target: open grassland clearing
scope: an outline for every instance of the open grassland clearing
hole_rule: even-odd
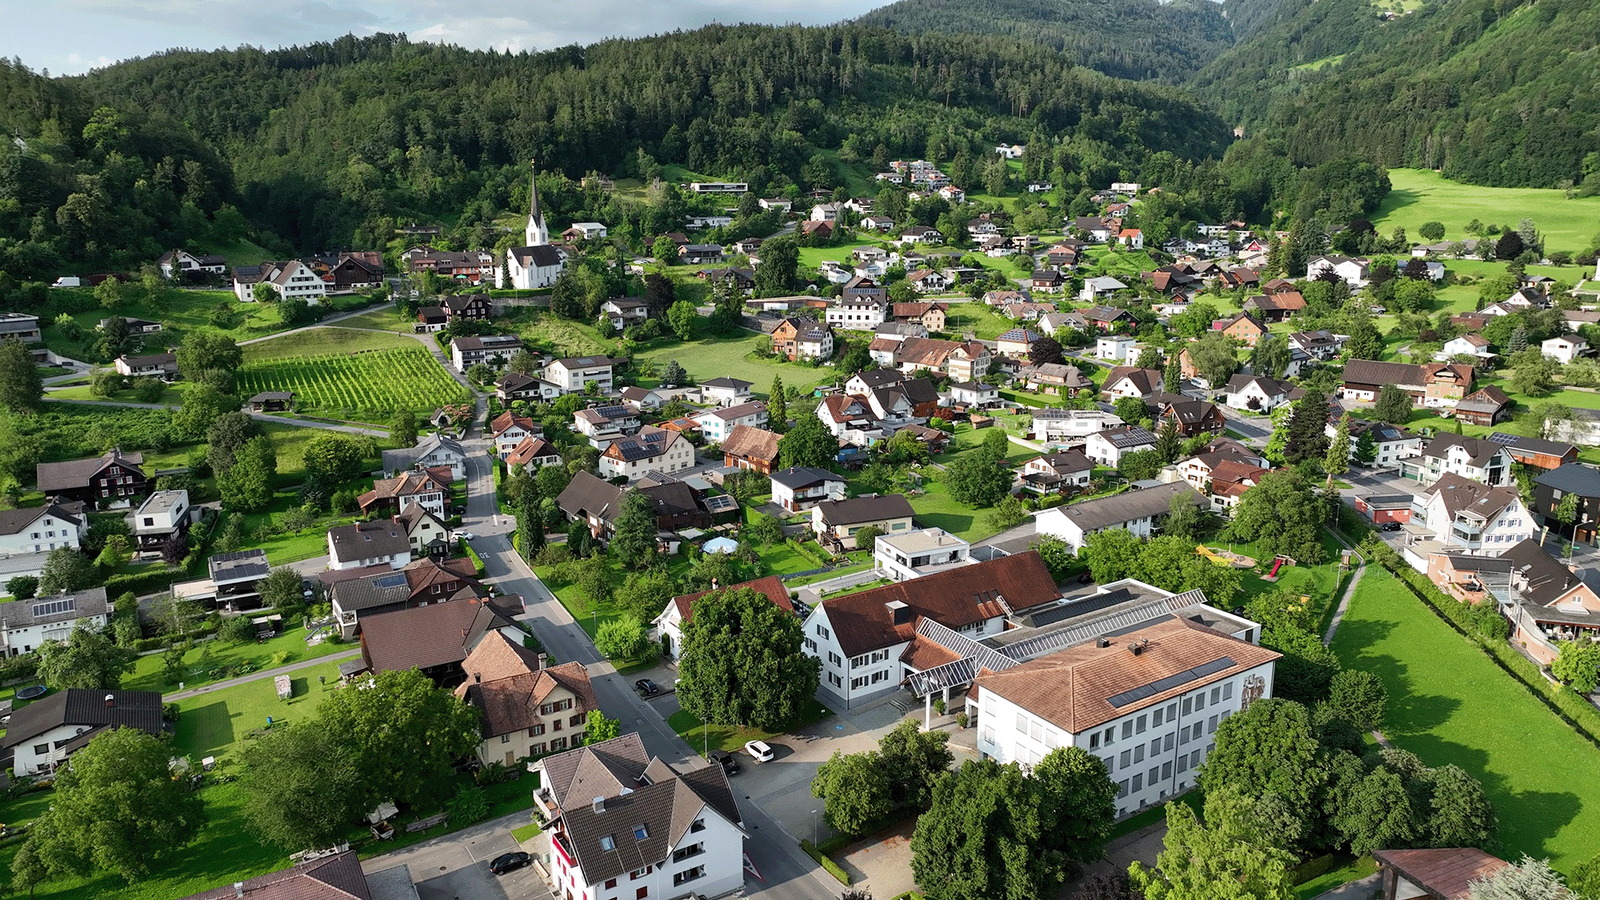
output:
[[[304,330],[283,337],[245,345],[243,351],[245,365],[273,360],[315,357],[338,353],[351,354],[374,350],[406,348],[421,346],[417,341],[410,337],[339,325]]]
[[[752,392],[765,396],[775,375],[781,376],[785,387],[794,387],[807,392],[819,384],[839,379],[842,374],[830,366],[813,367],[808,364],[781,362],[775,358],[763,359],[754,354],[757,336],[741,332],[736,336],[721,338],[709,338],[690,343],[675,343],[641,352],[636,359],[638,364],[651,363],[663,368],[670,361],[676,360],[693,380],[703,381],[719,377],[730,377],[752,382]]]
[[[1575,253],[1589,248],[1600,226],[1600,197],[1566,199],[1565,192],[1555,189],[1486,187],[1451,182],[1433,171],[1401,168],[1387,170],[1393,188],[1381,203],[1372,220],[1379,233],[1386,235],[1396,227],[1404,227],[1412,241],[1422,241],[1418,230],[1425,222],[1438,221],[1446,225],[1445,241],[1463,240],[1474,236],[1466,234],[1465,227],[1471,220],[1515,228],[1521,219],[1530,218],[1544,236],[1547,250],[1563,250]]]

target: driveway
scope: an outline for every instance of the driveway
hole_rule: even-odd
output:
[[[500,854],[521,849],[509,831],[530,821],[528,812],[518,812],[474,827],[362,861],[363,871],[369,874],[399,865],[407,866],[421,900],[459,900],[463,898],[484,898],[488,900],[541,900],[552,895],[536,868],[529,866],[498,876],[489,872],[488,863]]]

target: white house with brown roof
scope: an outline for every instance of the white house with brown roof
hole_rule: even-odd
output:
[[[1054,748],[1078,747],[1101,759],[1116,786],[1119,818],[1183,793],[1197,782],[1200,766],[1215,747],[1214,733],[1227,717],[1272,694],[1278,653],[1253,643],[1260,631],[1254,624],[1200,604],[1196,615],[1164,616],[1145,626],[1104,637],[1087,636],[1080,643],[1005,669],[980,673],[966,701],[981,757],[1033,766]]]
[[[743,425],[753,428],[764,428],[768,421],[767,405],[760,401],[751,401],[737,405],[713,409],[694,414],[691,418],[700,425],[702,434],[709,443],[721,443],[729,437],[736,426]]]
[[[527,648],[500,629],[486,632],[461,663],[467,679],[454,689],[457,697],[480,711],[481,740],[476,757],[485,765],[497,762],[513,767],[520,760],[583,745],[588,713],[599,708],[585,665],[577,662],[548,666],[546,654]]]
[[[855,534],[865,527],[876,527],[882,535],[909,532],[912,526],[913,511],[909,503],[901,494],[866,496],[840,500],[824,500],[812,509],[812,528],[820,541],[838,544],[845,549],[855,549]]]
[[[362,568],[381,564],[393,569],[400,569],[412,560],[412,543],[405,527],[393,519],[379,519],[329,528],[326,535],[329,557],[328,568],[335,570]],[[438,515],[432,514],[437,521]]]
[[[1411,521],[1433,532],[1434,539],[1448,549],[1474,554],[1496,555],[1531,537],[1535,530],[1533,518],[1514,487],[1492,487],[1448,472],[1414,500]]]
[[[664,652],[670,658],[676,659],[682,651],[683,630],[687,622],[692,619],[694,603],[712,591],[703,591],[673,597],[653,622],[661,638]],[[749,588],[763,595],[777,607],[791,613],[795,611],[788,588],[784,585],[780,577],[773,575],[754,580],[728,586],[726,590]]]
[[[670,474],[692,468],[695,463],[694,447],[681,432],[647,426],[636,434],[613,441],[600,455],[597,466],[601,477],[607,479],[624,476],[633,481],[652,471]]]
[[[1115,528],[1125,529],[1139,537],[1148,537],[1153,533],[1156,521],[1169,513],[1173,496],[1181,497],[1203,510],[1210,506],[1209,501],[1186,482],[1179,481],[1052,508],[1038,513],[1035,520],[1038,534],[1058,537],[1074,548],[1083,547],[1089,534]]]

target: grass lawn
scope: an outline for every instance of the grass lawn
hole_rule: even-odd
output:
[[[1522,853],[1549,858],[1556,869],[1570,873],[1576,864],[1600,852],[1600,803],[1592,796],[1600,782],[1600,751],[1565,724],[1465,638],[1451,629],[1385,570],[1368,567],[1332,645],[1345,667],[1371,671],[1383,679],[1391,698],[1386,733],[1397,746],[1415,753],[1429,766],[1455,764],[1482,781],[1500,819],[1500,836],[1511,859]]]
[[[829,579],[870,569],[875,565],[869,560],[835,568],[828,572],[805,576],[784,582],[787,586],[794,588]]]
[[[547,311],[528,308],[518,308],[508,319],[509,327],[524,338],[536,344],[549,347],[559,355],[575,356],[611,353],[616,352],[616,342],[603,339],[596,328],[592,325],[561,318]]]
[[[842,374],[830,367],[818,367],[759,358],[753,353],[757,336],[745,333],[732,337],[706,339],[690,343],[678,343],[644,351],[638,355],[637,360],[663,366],[675,359],[693,379],[700,381],[725,376],[753,382],[752,392],[765,398],[774,376],[781,376],[785,387],[795,387],[806,393],[817,385],[840,378]]]
[[[422,346],[417,341],[405,336],[375,332],[358,328],[335,325],[298,332],[282,338],[245,345],[243,349],[245,367],[268,361],[315,358],[333,354],[353,354],[371,350],[404,349]]]
[[[1290,589],[1313,598],[1312,603],[1318,605],[1326,604],[1333,595],[1341,574],[1338,570],[1342,548],[1332,536],[1324,531],[1320,539],[1328,562],[1317,565],[1280,566],[1278,581],[1268,582],[1253,570],[1241,570],[1242,593],[1236,602],[1243,604],[1257,595],[1283,589]],[[1225,549],[1256,559],[1258,563],[1266,563],[1270,572],[1271,560],[1258,552],[1253,543],[1242,544],[1211,540],[1204,543],[1214,548]]]
[[[228,666],[247,664],[259,671],[353,649],[356,645],[325,642],[309,647],[303,638],[307,633],[295,623],[286,623],[287,631],[265,642],[234,645],[218,640],[199,643],[185,655],[186,672],[182,679],[185,689],[192,689],[216,681],[208,671]],[[178,683],[165,680],[163,659],[160,653],[139,657],[132,673],[124,677],[122,689],[173,692],[179,691]],[[201,660],[205,648],[210,650],[209,662],[202,666]]]
[[[946,333],[959,336],[970,332],[975,334],[980,340],[993,340],[1006,331],[1017,327],[1017,323],[1001,315],[981,301],[951,303],[946,318]]]
[[[230,290],[168,290],[165,302],[155,307],[142,300],[125,303],[115,311],[116,315],[162,322],[164,327],[161,332],[144,336],[146,348],[163,348],[180,344],[184,333],[200,328],[214,329],[212,314],[220,305],[227,304],[232,314],[231,326],[221,330],[240,341],[269,335],[286,329],[275,304],[240,303]],[[42,328],[42,338],[49,348],[68,357],[92,363],[99,358],[91,350],[100,337],[95,330],[99,321],[113,314],[96,304],[89,311],[71,315],[81,328],[81,337],[71,341],[52,320]],[[91,288],[62,288],[53,290],[92,296]],[[142,296],[142,289],[129,288],[128,293]]]
[[[393,332],[397,331],[411,333],[416,320],[404,317],[394,306],[389,305],[334,323],[333,327],[376,330]]]
[[[1295,887],[1296,900],[1309,900],[1335,887],[1363,878],[1376,872],[1376,864],[1370,855],[1349,860],[1346,864],[1309,880]]]
[[[815,269],[824,261],[842,262],[850,258],[850,254],[857,248],[875,246],[890,249],[890,245],[879,239],[865,239],[830,247],[801,247],[799,251],[799,266],[804,269]]]
[[[115,392],[110,396],[106,397],[93,394],[89,384],[83,384],[46,392],[46,397],[57,399],[69,399],[91,401],[142,402],[130,388]],[[175,407],[181,405],[183,397],[182,389],[175,385],[166,385],[160,398],[154,403]]]
[[[983,523],[983,517],[986,510],[970,508],[953,500],[943,483],[927,481],[922,493],[909,499],[915,514],[915,523],[921,527],[939,527],[950,533],[969,541],[976,541],[991,535],[995,532]]]
[[[782,734],[789,733],[832,716],[833,711],[812,697],[809,701],[799,720],[783,730],[770,732],[757,729],[726,725],[715,725],[705,726],[703,722],[688,711],[680,709],[668,719],[668,725],[693,748],[699,748],[703,754],[707,748],[741,752],[744,744],[753,740],[769,740]],[[744,760],[751,765],[760,765],[748,760]]]
[[[261,679],[179,701],[180,715],[174,738],[174,749],[198,760],[206,756],[227,756],[233,753],[250,732],[268,728],[268,716],[277,724],[310,719],[338,682],[338,664],[331,662],[291,673],[294,694],[288,701],[279,701],[272,679]],[[319,684],[319,676],[327,678],[327,685]]]
[[[1439,221],[1446,225],[1445,241],[1467,238],[1464,227],[1474,217],[1484,223],[1515,227],[1522,218],[1531,218],[1545,237],[1547,249],[1577,252],[1587,249],[1600,221],[1600,198],[1566,199],[1564,192],[1554,189],[1481,187],[1448,181],[1433,171],[1399,168],[1387,170],[1393,187],[1371,219],[1380,233],[1387,234],[1400,225],[1413,240],[1421,240],[1418,230],[1424,222]]]

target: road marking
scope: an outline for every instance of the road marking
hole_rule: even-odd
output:
[[[764,878],[754,864],[748,852],[742,852],[743,858],[743,866],[745,870],[764,883],[766,882]]]

